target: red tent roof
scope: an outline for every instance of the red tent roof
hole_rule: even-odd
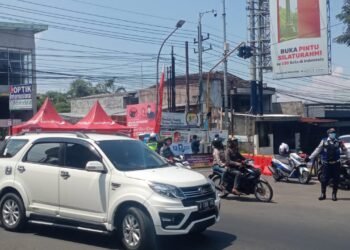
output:
[[[97,100],[87,115],[76,124],[74,125],[75,129],[80,130],[91,130],[109,132],[117,132],[119,131],[132,132],[132,129],[114,122],[107,114],[103,109],[98,101]]]
[[[73,125],[67,122],[61,117],[59,115],[50,101],[47,97],[45,101],[37,113],[29,120],[12,128],[12,133],[16,134],[22,131],[44,130],[69,130],[73,128]]]

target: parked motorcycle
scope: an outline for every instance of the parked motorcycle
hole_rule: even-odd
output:
[[[275,181],[279,181],[283,179],[289,180],[290,179],[298,179],[301,184],[306,184],[310,182],[311,176],[310,171],[305,160],[305,156],[300,154],[294,153],[290,153],[288,157],[285,157],[277,155],[272,159],[271,165],[269,168]]]
[[[272,188],[269,183],[265,180],[261,178],[261,173],[260,169],[255,168],[252,160],[247,160],[243,162],[243,166],[241,170],[242,173],[242,177],[240,181],[239,187],[237,188],[240,193],[247,195],[254,194],[257,200],[264,202],[270,202],[273,196],[273,192]],[[214,182],[215,186],[218,191],[221,198],[226,198],[229,194],[233,194],[232,191],[234,181],[234,177],[229,174],[225,174],[227,170],[223,167],[214,166],[212,169],[213,173],[208,176]],[[223,185],[225,179],[226,185]]]
[[[346,158],[348,157],[343,156],[340,161],[341,165],[340,171],[339,182],[339,187],[345,189],[350,189],[350,160]],[[318,173],[318,180],[320,181],[323,173],[322,170],[323,168],[321,167]]]

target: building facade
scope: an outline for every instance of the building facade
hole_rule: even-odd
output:
[[[35,34],[49,29],[47,25],[12,23],[0,22],[0,108],[0,122],[2,133],[5,128],[11,125],[11,121],[21,121],[29,119],[36,111],[36,95],[37,91],[36,78],[35,47]],[[12,110],[10,110],[9,98],[11,86],[16,86],[19,85],[26,85],[30,89],[31,101],[27,102],[28,106],[24,109],[19,108]]]

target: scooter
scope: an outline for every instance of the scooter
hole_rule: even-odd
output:
[[[181,156],[174,157],[172,158],[173,164],[177,165],[176,166],[188,169],[192,169],[188,161],[186,161],[183,155],[179,155]]]
[[[241,181],[238,188],[239,193],[247,195],[254,194],[258,201],[266,202],[270,202],[273,196],[273,192],[272,188],[269,183],[265,180],[261,178],[261,173],[260,169],[255,168],[252,160],[247,160],[243,162]],[[221,198],[226,198],[229,194],[233,194],[232,191],[234,181],[234,177],[227,173],[224,167],[213,166],[212,170],[213,172],[207,177],[212,180]],[[226,185],[223,185],[225,180]]]
[[[272,160],[271,165],[269,168],[275,181],[279,181],[283,179],[289,180],[290,179],[298,179],[301,184],[308,184],[311,178],[311,174],[306,162],[305,161],[305,155],[294,153],[290,153],[288,157],[284,157],[277,154]]]

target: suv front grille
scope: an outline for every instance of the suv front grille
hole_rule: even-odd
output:
[[[180,188],[183,193],[185,197],[182,201],[183,205],[186,207],[191,206],[195,206],[197,205],[197,201],[200,201],[212,198],[214,199],[216,198],[216,194],[212,189],[209,183],[205,185],[193,187]]]

